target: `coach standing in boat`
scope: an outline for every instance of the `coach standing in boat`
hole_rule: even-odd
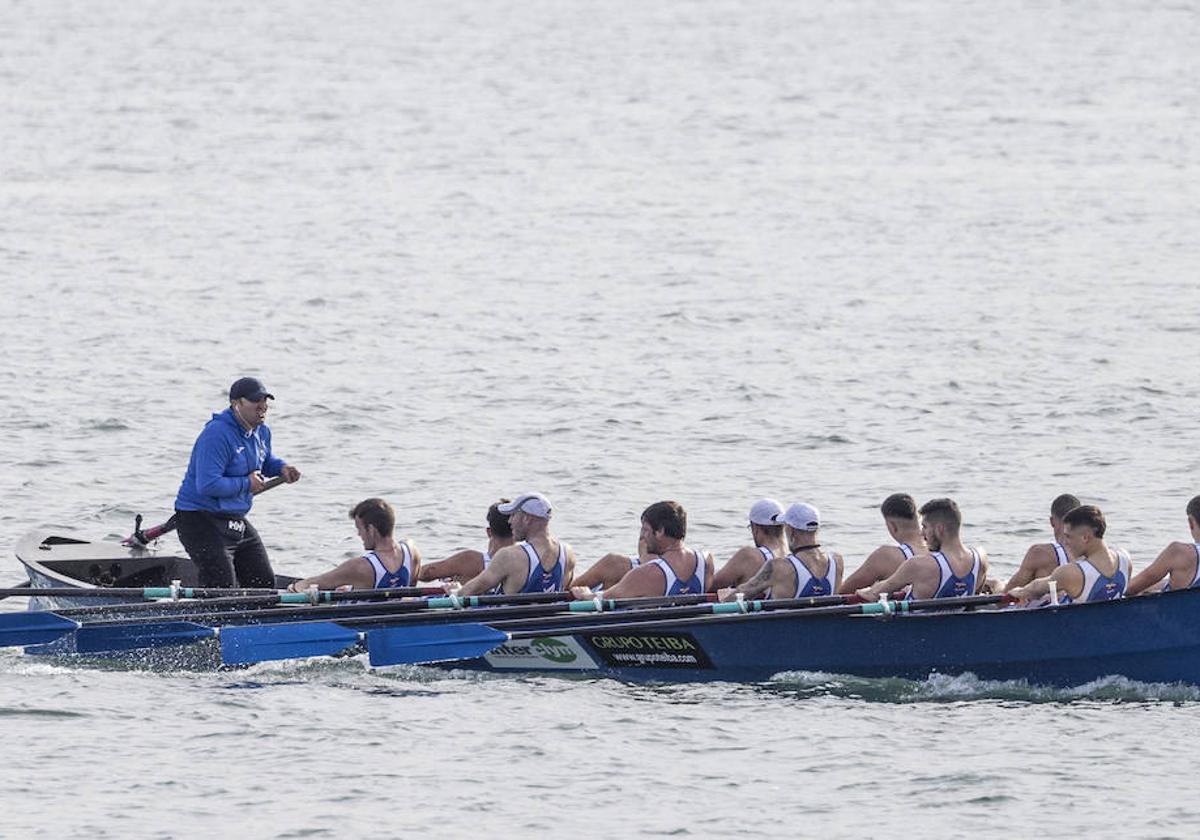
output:
[[[246,376],[234,382],[229,391],[229,409],[213,415],[196,440],[175,504],[178,534],[186,552],[198,568],[198,585],[209,587],[275,587],[275,577],[264,546],[254,526],[246,519],[254,494],[264,489],[265,477],[282,476],[288,484],[300,480],[300,471],[272,454],[270,430],[265,424],[269,401],[274,399],[260,380]]]

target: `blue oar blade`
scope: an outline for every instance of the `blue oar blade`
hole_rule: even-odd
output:
[[[185,645],[200,639],[211,638],[216,635],[213,628],[191,622],[179,621],[167,621],[142,624],[99,626],[84,626],[76,633],[75,648],[78,653],[98,653]]]
[[[475,658],[484,655],[507,641],[508,634],[483,624],[469,623],[463,624],[398,626],[371,630],[367,634],[370,665],[374,666],[427,663]]]
[[[358,642],[359,634],[336,623],[325,621],[224,627],[220,634],[222,661],[226,664],[251,664],[257,662],[330,655],[337,653]]]
[[[39,611],[30,611],[0,615],[0,647],[17,646],[31,646],[50,642],[80,627],[79,623],[51,612]]]

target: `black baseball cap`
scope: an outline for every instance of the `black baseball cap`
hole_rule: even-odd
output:
[[[265,398],[274,400],[274,395],[268,392],[263,384],[259,379],[251,377],[243,377],[234,382],[230,388],[229,395],[230,401],[241,398],[249,399],[255,403]]]

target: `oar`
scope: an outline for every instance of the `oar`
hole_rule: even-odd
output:
[[[343,626],[381,626],[385,624],[409,622],[432,622],[447,623],[477,620],[482,611],[438,609],[437,599],[388,604],[388,612],[381,612],[378,605],[347,605],[343,607],[320,607],[208,614],[198,613],[126,620],[95,621],[78,627],[75,637],[77,650],[89,652],[115,651],[182,644],[216,635],[195,629],[209,630],[217,624],[227,631],[251,624],[256,631],[283,626],[296,628],[297,642],[302,645],[309,637],[310,627],[321,625],[336,638],[343,638]],[[488,608],[484,614],[493,619],[512,619],[562,612],[576,613],[597,611],[597,604],[591,600],[552,604],[536,604]],[[617,610],[644,609],[682,603],[691,603],[714,596],[709,594],[601,602],[599,609]],[[262,638],[285,640],[287,631],[273,631]],[[326,653],[323,648],[292,656],[314,656]],[[190,635],[178,632],[182,623],[195,630]],[[311,621],[321,616],[328,616],[340,623]],[[157,627],[163,627],[163,640],[156,639]],[[296,618],[304,621],[279,620],[281,615],[289,619]],[[0,627],[4,626],[4,616],[0,616]],[[359,613],[364,610],[371,610],[366,616]],[[63,635],[75,628],[66,628]]]
[[[0,628],[0,647],[36,645],[47,643],[69,632],[79,629],[81,625],[77,622],[48,612],[35,611],[7,614],[0,617],[6,620]]]
[[[140,527],[144,517],[138,513],[135,517],[135,529],[133,533],[122,541],[122,545],[131,546],[137,545],[145,546],[167,533],[175,530],[177,526],[176,519],[174,514],[164,522],[143,531]],[[258,495],[286,482],[285,478],[281,475],[266,480],[260,489],[251,495]]]
[[[271,659],[316,656],[328,653],[328,648],[340,643],[340,650],[364,640],[359,627],[368,628],[367,639],[379,628],[404,626],[405,632],[411,630],[421,639],[439,639],[439,632],[456,641],[464,636],[456,628],[460,626],[495,627],[525,626],[549,623],[558,628],[577,623],[639,622],[708,614],[738,614],[765,610],[810,609],[858,598],[853,595],[839,595],[771,602],[713,603],[671,606],[683,599],[700,599],[704,595],[600,601],[583,600],[570,603],[556,615],[541,619],[529,619],[528,615],[534,608],[496,608],[481,614],[427,614],[386,617],[360,617],[324,622],[307,622],[303,624],[226,626],[220,632],[223,661],[229,664],[244,664]],[[292,629],[297,630],[295,644],[281,645]],[[488,625],[478,624],[480,615],[487,615]],[[430,628],[429,635],[422,632],[423,628]],[[89,632],[86,626],[78,635]]]
[[[6,588],[10,590],[17,589],[22,589],[30,587],[30,580],[27,578],[26,580],[18,584],[13,585]],[[0,599],[9,596],[0,595]]]
[[[544,629],[507,632],[482,624],[460,624],[452,627],[427,626],[417,627],[384,627],[367,633],[369,660],[372,665],[417,664],[478,658],[513,640],[555,635],[552,629]],[[766,621],[775,619],[849,615],[878,615],[929,610],[958,609],[1012,601],[1008,594],[897,602],[885,601],[852,605],[732,614],[724,613],[692,618],[666,619],[651,616],[639,621],[564,627],[562,635],[577,635],[593,632],[616,632],[658,627],[678,627],[748,621]]]

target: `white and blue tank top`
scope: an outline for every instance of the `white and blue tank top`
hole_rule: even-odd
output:
[[[566,551],[565,544],[559,540],[558,556],[554,565],[550,570],[546,570],[542,565],[536,549],[528,542],[519,543],[526,553],[529,563],[529,569],[527,578],[519,593],[555,592],[562,590],[565,578],[566,560]]]
[[[1055,554],[1056,564],[1058,566],[1063,566],[1069,563],[1070,559],[1064,547],[1059,542],[1053,542],[1051,545]]]
[[[1115,549],[1117,559],[1116,568],[1111,576],[1102,575],[1092,563],[1085,558],[1076,561],[1084,575],[1084,583],[1079,598],[1074,598],[1069,595],[1060,595],[1059,600],[1060,604],[1082,603],[1117,599],[1123,596],[1130,578],[1130,557],[1124,549]]]
[[[935,599],[961,597],[975,594],[981,567],[981,557],[976,549],[971,548],[972,565],[970,571],[961,576],[955,575],[945,554],[939,551],[931,552],[931,556],[935,559],[939,568],[939,582],[932,597]],[[907,600],[913,600],[914,596],[910,590]]]
[[[898,543],[897,546],[904,556],[905,559],[911,559],[915,553],[914,549],[908,543]]]
[[[413,555],[406,541],[399,544],[402,554],[402,562],[396,572],[389,572],[374,550],[368,552],[362,556],[369,562],[373,569],[375,577],[374,589],[378,589],[402,587],[408,586],[412,580],[413,562]]]
[[[647,561],[647,565],[657,566],[665,577],[664,595],[669,596],[689,594],[700,594],[704,593],[705,561],[704,556],[699,550],[693,549],[695,564],[693,575],[685,580],[680,580],[666,560],[660,557]]]
[[[828,561],[827,571],[823,577],[816,577],[794,553],[788,555],[786,559],[791,563],[796,575],[796,585],[794,598],[818,597],[834,594],[838,571],[838,555],[832,553],[825,555]]]

